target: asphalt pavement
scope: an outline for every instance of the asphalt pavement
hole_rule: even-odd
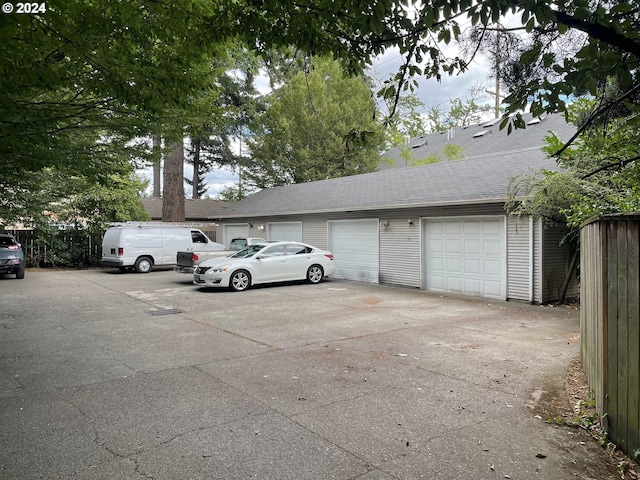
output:
[[[371,480],[408,479],[618,479],[609,455],[581,429],[546,421],[570,409],[563,387],[568,363],[579,354],[579,313],[576,308],[543,306],[436,295],[416,290],[333,280],[314,285],[294,283],[239,292],[201,289],[191,284],[189,277],[167,270],[139,274],[97,268],[92,270],[28,270],[24,280],[0,275],[0,479],[348,479]]]

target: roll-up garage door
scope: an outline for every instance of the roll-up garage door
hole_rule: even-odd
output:
[[[279,222],[275,223],[269,223],[267,227],[268,229],[268,235],[267,239],[270,241],[285,241],[302,242],[302,222]]]
[[[329,221],[330,249],[334,255],[336,268],[333,278],[353,280],[374,283],[378,283],[379,269],[379,233],[378,220],[368,220]]]
[[[441,219],[431,218],[424,221],[425,256],[424,254],[426,290],[448,292],[502,299],[506,299],[506,249],[504,217],[463,217]]]

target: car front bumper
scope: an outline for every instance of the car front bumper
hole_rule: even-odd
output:
[[[219,287],[224,287],[228,286],[228,278],[226,284],[223,278],[219,276],[215,276],[203,274],[194,274],[193,284],[202,286]]]

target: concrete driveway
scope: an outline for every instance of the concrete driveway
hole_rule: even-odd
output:
[[[64,271],[28,271],[24,281],[0,276],[0,479],[72,478],[77,479],[418,479],[616,479],[615,469],[606,453],[581,430],[549,424],[550,405],[568,406],[563,391],[566,366],[579,352],[579,323],[577,310],[445,297],[412,290],[330,280],[317,285],[295,284],[236,292],[197,289],[187,277],[168,270],[142,275],[106,270]]]

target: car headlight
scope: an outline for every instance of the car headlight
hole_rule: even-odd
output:
[[[212,270],[213,273],[219,273],[226,272],[229,268],[229,266],[222,266],[218,267],[214,267]]]

